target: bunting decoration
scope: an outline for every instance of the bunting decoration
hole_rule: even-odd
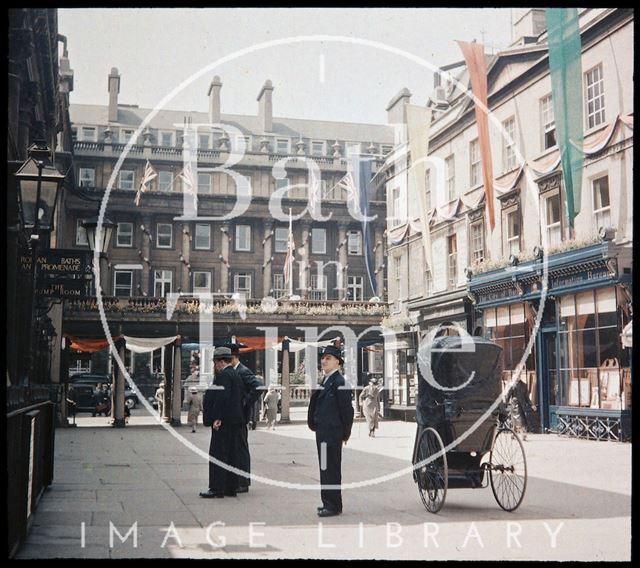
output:
[[[490,227],[493,232],[495,226],[495,219],[493,185],[493,173],[491,151],[488,127],[488,117],[487,113],[488,103],[487,71],[483,45],[479,43],[457,42],[462,52],[468,69],[473,94],[475,98],[475,112],[478,131],[478,139],[483,175],[483,179],[486,198],[487,211]]]
[[[289,290],[289,295],[293,296],[293,280],[292,276],[295,245],[292,229],[292,225],[291,208],[289,211],[289,228],[287,252],[285,259],[283,272],[285,285]]]
[[[372,169],[371,159],[364,159],[360,154],[351,154],[349,161],[349,170],[338,184],[347,191],[347,200],[353,200],[354,210],[361,219],[362,229],[362,241],[368,277],[373,296],[377,296],[377,289],[375,275],[375,264],[372,249],[371,227],[369,213],[369,192]]]
[[[428,146],[428,141],[430,125],[430,110],[416,105],[406,104],[408,141],[411,158],[411,170],[413,174],[413,183],[418,200],[420,210],[421,228],[425,262],[432,273],[432,264],[431,243],[429,223],[430,216],[427,204],[426,185]]]
[[[582,151],[583,135],[583,115],[581,47],[577,8],[546,8],[545,13],[548,32],[549,61],[552,89],[552,98],[557,139],[557,143],[560,150],[569,226],[573,227],[575,216],[580,212],[581,200],[583,157]]]

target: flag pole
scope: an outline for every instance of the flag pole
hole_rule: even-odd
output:
[[[292,251],[293,246],[292,223],[292,219],[291,208],[289,208],[289,261],[289,296],[291,297],[293,294],[293,249]]]

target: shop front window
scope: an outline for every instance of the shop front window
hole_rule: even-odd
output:
[[[630,396],[625,397],[625,390],[630,394],[630,372],[627,355],[621,347],[620,339],[621,325],[618,314],[616,291],[614,286],[562,297],[559,304],[560,390],[559,405],[608,410],[621,410],[630,407]]]
[[[527,317],[529,307],[525,304],[517,304],[509,306],[502,306],[485,310],[484,316],[485,326],[488,330],[489,338],[502,347],[502,361],[503,365],[502,380],[503,392],[508,391],[511,382],[516,376],[527,385],[532,404],[537,405],[537,395],[535,361],[533,350],[525,357],[530,335],[530,328],[531,314]]]

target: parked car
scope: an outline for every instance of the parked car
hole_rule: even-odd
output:
[[[95,416],[96,408],[96,402],[94,396],[94,392],[97,385],[102,384],[106,384],[111,385],[111,379],[110,375],[99,373],[79,373],[70,377],[69,384],[73,389],[76,403],[76,412],[92,412]],[[132,391],[126,383],[125,386],[125,403],[130,410],[135,408],[139,403],[139,399],[135,392]]]

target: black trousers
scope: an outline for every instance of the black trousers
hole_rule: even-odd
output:
[[[238,451],[239,469],[247,473],[250,473],[250,455],[248,437],[248,428],[245,424],[241,425],[239,440]],[[247,487],[251,485],[251,479],[242,475],[238,475],[238,485],[242,487]]]
[[[238,456],[238,449],[240,445],[240,440],[242,436],[241,429],[245,424],[229,424],[223,426],[217,431],[212,429],[212,434],[210,443],[209,454],[221,462],[228,465],[236,468],[240,468]],[[209,462],[209,486],[210,490],[217,493],[221,493],[227,491],[236,491],[238,484],[238,475],[219,465]]]
[[[316,441],[320,470],[320,481],[322,486],[327,485],[341,485],[341,472],[342,442],[332,442],[328,443],[321,440],[316,436]],[[323,506],[327,509],[342,512],[342,498],[340,489],[327,489],[321,488],[321,498]],[[326,444],[326,460],[323,465],[322,450],[322,446]]]

